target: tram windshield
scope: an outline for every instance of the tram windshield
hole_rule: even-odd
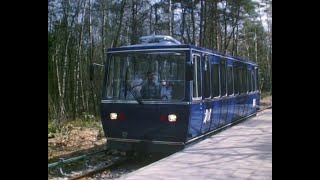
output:
[[[185,80],[185,62],[186,56],[184,51],[145,51],[143,52],[122,52],[112,53],[109,57],[107,65],[108,64],[105,98],[115,100],[135,100],[139,102],[146,101],[182,100],[184,98]]]

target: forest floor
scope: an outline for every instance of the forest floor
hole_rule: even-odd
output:
[[[80,127],[77,125],[68,124],[62,127],[58,133],[54,133],[48,136],[48,163],[56,162],[61,158],[69,158],[75,156],[80,155],[84,153],[94,152],[105,149],[106,139],[103,132],[101,124],[98,120],[98,123],[94,123],[91,127]],[[268,106],[272,105],[272,96],[267,96],[260,99],[260,109],[263,109]]]
[[[267,97],[262,97],[260,100],[260,109],[263,109],[267,107],[272,105],[272,96],[265,96]]]

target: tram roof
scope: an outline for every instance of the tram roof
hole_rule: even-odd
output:
[[[200,51],[204,53],[214,54],[220,56],[227,58],[251,63],[256,65],[256,62],[251,61],[243,58],[237,57],[227,54],[222,53],[218,51],[200,47],[194,45],[186,44],[178,44],[170,42],[162,42],[158,43],[146,43],[130,45],[112,48],[107,49],[107,53],[115,53],[140,51],[157,50],[171,50],[169,49],[176,50],[193,50]]]

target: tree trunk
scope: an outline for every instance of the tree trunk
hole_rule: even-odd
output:
[[[168,7],[169,11],[168,15],[169,13],[168,17],[169,23],[169,35],[172,36],[173,34],[173,29],[172,24],[173,22],[172,17],[173,19],[172,12],[172,5],[170,4],[172,4],[171,0],[169,0],[169,6]]]
[[[83,12],[81,20],[81,26],[79,34],[77,50],[76,62],[75,77],[75,83],[76,81],[75,90],[75,103],[74,103],[76,107],[74,111],[73,112],[73,119],[75,119],[77,114],[78,115],[79,115],[80,109],[80,104],[79,102],[81,98],[82,100],[82,110],[84,109],[84,105],[83,95],[82,93],[81,95],[82,87],[80,87],[80,83],[82,83],[82,81],[80,78],[80,67],[82,56],[82,43],[83,39],[84,23],[84,18],[86,15],[86,8],[87,2],[85,1]]]
[[[203,8],[204,10],[203,0],[200,0],[201,4],[200,2],[200,25],[199,29],[200,27],[199,38],[199,46],[203,47],[203,24],[204,12]]]
[[[91,41],[90,46],[90,52],[89,56],[90,54],[89,61],[91,65],[93,62],[94,43],[92,28],[92,21],[91,4],[91,0],[89,0],[89,31],[90,43]],[[96,99],[96,97],[94,89],[94,85],[92,81],[88,84],[90,84],[91,96],[91,100],[94,114],[96,115],[96,106],[95,102],[97,102]]]
[[[124,8],[126,4],[126,0],[122,0],[121,2],[120,15],[120,20],[118,28],[116,32],[116,36],[114,42],[113,47],[117,47],[118,46],[118,42],[120,35],[120,34],[122,27],[123,16],[124,12]]]
[[[186,23],[185,22],[186,9],[183,7],[182,8],[182,24],[180,29],[181,37],[183,41],[183,43],[186,43],[186,40],[184,36],[185,26]]]
[[[226,15],[227,11],[228,2],[226,1],[224,2],[226,3],[225,6],[223,13],[223,17],[224,29],[224,39],[223,44],[224,44],[223,48],[223,52],[226,53],[227,53],[227,24],[228,24]]]
[[[191,15],[192,30],[192,40],[191,44],[195,45],[195,38],[196,30],[195,26],[194,11],[194,6],[195,8],[194,0],[192,0]]]

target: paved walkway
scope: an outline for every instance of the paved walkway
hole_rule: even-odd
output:
[[[258,179],[265,180],[272,180],[272,108],[259,113],[256,116],[221,132],[206,139],[181,151],[129,174],[121,178],[127,180],[171,180],[175,179],[188,180],[206,180],[211,179],[216,180],[237,179],[241,180],[245,179],[252,180]]]

